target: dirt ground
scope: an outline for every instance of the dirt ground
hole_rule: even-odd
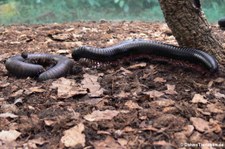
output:
[[[71,50],[82,45],[101,47],[109,46],[127,39],[140,38],[160,41],[171,44],[177,44],[166,24],[160,23],[132,22],[81,22],[65,24],[30,25],[0,26],[0,133],[0,148],[97,148],[160,148],[164,149],[181,148],[225,148],[225,79],[223,74],[212,74],[197,71],[193,68],[188,69],[177,65],[147,61],[126,61],[118,60],[118,63],[98,66],[93,62],[80,61],[75,64],[80,70],[73,74],[62,78],[39,82],[32,78],[19,79],[7,73],[4,63],[7,58],[23,52],[34,53],[47,53],[62,54],[71,58]],[[219,29],[216,24],[212,28],[216,35],[221,38],[225,38],[225,32]]]

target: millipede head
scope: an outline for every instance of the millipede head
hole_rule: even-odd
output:
[[[21,55],[22,58],[27,59],[28,57],[28,53],[26,52],[22,52]]]
[[[72,52],[72,58],[76,61],[77,61],[81,58],[83,58],[81,56],[82,52],[86,50],[86,47],[82,46],[84,47],[79,47],[74,49]]]

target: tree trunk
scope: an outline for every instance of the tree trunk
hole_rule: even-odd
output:
[[[177,41],[180,46],[189,47],[200,49],[214,55],[221,64],[225,64],[225,53],[221,44],[215,37],[212,32],[209,24],[205,18],[204,14],[201,10],[201,8],[200,4],[198,0],[159,0],[166,22],[168,26],[171,30]]]

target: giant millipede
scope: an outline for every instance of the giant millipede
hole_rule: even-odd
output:
[[[17,55],[10,58],[6,60],[5,65],[7,70],[12,74],[18,77],[36,77],[41,81],[45,81],[43,80],[58,78],[66,75],[72,71],[73,65],[73,61],[64,56],[59,55],[47,54],[42,53],[40,54],[27,54]],[[46,69],[45,66],[49,66]]]
[[[188,61],[192,63],[201,64],[211,72],[216,72],[218,69],[218,64],[215,58],[212,56],[200,50],[189,48],[180,47],[155,41],[139,39],[134,39],[132,40],[125,41],[123,42],[109,47],[103,48],[99,48],[89,47],[85,46],[74,49],[72,53],[72,56],[74,60],[78,60],[82,58],[84,58],[94,60],[99,62],[103,62],[120,60],[121,58],[133,56],[144,55],[153,55],[165,57],[180,60]]]

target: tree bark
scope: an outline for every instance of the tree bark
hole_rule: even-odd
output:
[[[177,41],[180,46],[189,47],[200,49],[209,53],[215,56],[219,62],[225,64],[225,53],[221,44],[215,37],[212,32],[209,24],[205,18],[204,14],[201,10],[201,6],[199,5],[198,0],[159,0],[161,8],[163,12],[165,19],[166,22],[168,26],[171,30]]]

